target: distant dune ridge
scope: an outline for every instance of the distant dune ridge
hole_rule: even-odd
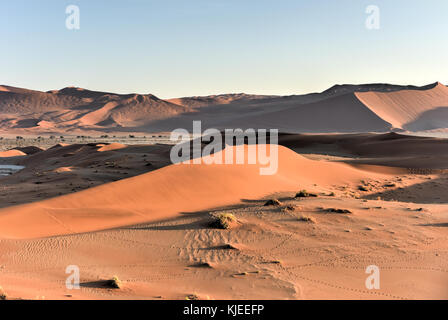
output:
[[[421,91],[409,90],[404,90],[396,92],[383,93],[381,92],[356,92],[355,94],[358,99],[373,112],[380,117],[391,124],[396,128],[405,129],[412,131],[421,131],[447,127],[448,113],[448,88],[440,83],[437,83],[433,88]]]
[[[240,94],[226,94],[201,97],[187,97],[164,100],[150,94],[120,94],[93,91],[72,87],[45,92],[17,88],[4,85],[0,85],[0,131],[11,133],[36,134],[48,133],[83,132],[101,133],[108,132],[151,132],[170,131],[177,128],[191,129],[192,120],[202,120],[203,128],[275,128],[287,132],[370,132],[403,131],[448,130],[448,88],[439,82],[422,87],[381,84],[347,85],[337,85],[322,92],[302,95],[278,96]]]

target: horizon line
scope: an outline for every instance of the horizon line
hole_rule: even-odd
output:
[[[215,96],[234,95],[264,96],[271,97],[281,97],[296,96],[312,94],[318,94],[323,93],[337,86],[356,86],[379,85],[407,87],[424,88],[434,85],[435,86],[439,85],[448,86],[439,81],[437,81],[422,85],[410,84],[402,84],[383,82],[350,83],[337,83],[332,85],[321,91],[313,91],[301,93],[283,94],[270,94],[258,93],[236,92],[213,93],[201,95],[188,95],[165,98],[161,98],[157,95],[149,92],[145,93],[133,92],[121,93],[123,92],[116,92],[108,90],[94,89],[90,89],[86,87],[82,87],[71,85],[63,87],[59,89],[42,90],[38,89],[32,89],[20,86],[15,86],[4,84],[0,84],[0,88],[5,87],[20,89],[45,93],[49,93],[58,92],[65,89],[81,89],[87,91],[118,95],[151,95],[162,100],[166,100],[186,98],[194,98]],[[0,90],[0,92],[8,92],[6,91]]]

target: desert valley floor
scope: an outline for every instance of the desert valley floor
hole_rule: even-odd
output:
[[[258,175],[259,165],[171,165],[169,158],[170,145],[159,143],[96,142],[72,141],[66,145],[54,139],[25,141],[34,148],[20,148],[0,153],[0,164],[24,166],[22,170],[0,179],[0,285],[9,299],[448,299],[448,294],[448,154],[448,140],[387,133],[383,134],[306,135],[294,134],[279,136],[279,171],[270,177]],[[66,289],[66,268],[76,264],[80,270],[81,285],[79,290]],[[369,264],[379,266],[381,289],[366,289],[366,268]],[[230,229],[218,229],[210,223],[221,213],[233,214],[237,219]],[[115,276],[123,282],[120,289],[109,288],[106,281]],[[304,197],[295,197],[302,189]]]

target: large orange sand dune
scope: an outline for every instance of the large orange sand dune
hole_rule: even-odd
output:
[[[415,131],[419,131],[428,130],[446,127],[446,116],[448,113],[448,88],[439,82],[437,84],[434,88],[426,90],[404,90],[393,92],[356,92],[355,94],[358,99],[379,117],[390,123],[396,128],[400,128]]]
[[[274,175],[263,176],[259,174],[260,164],[208,165],[203,164],[195,165],[182,164],[169,166],[149,173],[100,186],[79,192],[33,203],[7,208],[0,211],[0,238],[34,238],[91,231],[150,221],[160,220],[173,217],[183,212],[191,212],[238,203],[243,199],[259,198],[276,192],[289,191],[296,191],[302,188],[312,188],[316,184],[322,187],[338,184],[357,182],[362,179],[376,175],[359,170],[345,164],[309,160],[284,147],[279,146],[279,171]],[[238,146],[232,148],[247,148],[247,146]],[[222,155],[222,151],[216,155]]]

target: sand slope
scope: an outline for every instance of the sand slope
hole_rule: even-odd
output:
[[[203,128],[274,128],[284,132],[308,133],[321,132],[387,132],[393,129],[401,129],[418,131],[439,128],[446,128],[446,110],[442,106],[448,104],[447,88],[440,83],[436,83],[421,87],[388,85],[384,84],[358,85],[337,85],[321,93],[280,97],[269,97],[237,99],[224,101],[213,96],[176,99],[169,100],[175,103],[184,104],[195,108],[195,112],[180,114],[175,117],[150,122],[150,127],[156,130],[164,131],[179,127],[190,129],[193,120],[201,120]]]
[[[30,155],[1,160],[25,164],[25,169],[2,179],[1,207],[12,205],[12,200],[30,204],[0,209],[0,283],[9,299],[184,299],[188,296],[208,299],[446,299],[448,278],[447,240],[448,214],[448,172],[416,174],[390,167],[384,175],[361,171],[343,163],[309,160],[284,147],[279,150],[279,172],[273,176],[259,176],[259,165],[171,165],[156,169],[168,163],[169,146],[155,145],[123,146],[118,144],[90,143],[56,147]],[[446,140],[390,134],[325,135],[280,135],[280,142],[315,159],[325,159],[331,151],[370,158],[390,155],[401,163],[414,155],[432,162],[426,155],[441,158]],[[232,214],[240,221],[234,229],[222,229],[211,227],[212,216],[223,212]],[[381,289],[366,289],[366,267],[373,264],[380,268]],[[80,290],[69,290],[66,286],[68,265],[77,265],[80,269]],[[80,186],[91,189],[51,199],[51,191]],[[117,275],[124,285],[121,289],[109,289],[107,280]],[[296,192],[303,189],[316,193],[319,197],[295,198]],[[266,199],[280,199],[279,206],[265,206]],[[330,208],[349,210],[348,214],[329,211]],[[106,178],[122,179],[131,176],[135,177],[111,183]],[[86,232],[116,226],[122,227],[95,232]],[[145,220],[149,223],[128,226]],[[230,150],[244,150],[242,146]],[[227,204],[237,205],[215,208]],[[49,200],[30,203],[45,198]]]
[[[414,131],[438,129],[448,129],[448,89],[439,82],[422,87],[381,84],[347,85],[336,85],[320,93],[286,96],[274,96],[252,95],[242,93],[168,99],[161,99],[151,94],[118,94],[107,92],[101,92],[72,87],[46,92],[3,86],[0,91],[0,131],[23,134],[64,133],[86,133],[91,134],[129,132],[165,132],[180,128],[190,129],[193,120],[201,120],[204,128],[274,128],[288,132],[351,132],[362,131],[385,132],[393,128]]]
[[[422,91],[408,90],[387,93],[375,92],[359,92],[355,93],[356,97],[381,118],[390,123],[396,128],[408,129],[412,131],[420,131],[438,128],[447,128],[446,121],[448,118],[448,88],[439,82],[434,88]]]
[[[280,191],[294,191],[317,184],[328,185],[335,183],[353,183],[372,174],[355,169],[345,164],[318,162],[306,159],[286,148],[279,146],[279,171],[274,175],[262,177],[259,173],[260,165],[207,165],[203,164],[195,165],[182,164],[169,166],[149,173],[100,186],[79,192],[39,202],[7,208],[0,211],[0,238],[33,238],[90,231],[173,217],[182,212],[190,212],[237,203],[243,199],[256,198]],[[246,145],[232,148],[247,148]]]
[[[21,156],[25,156],[27,154],[19,150],[15,150],[15,149],[13,150],[9,150],[0,152],[0,158],[13,157]]]
[[[440,138],[412,136],[390,132],[392,133],[380,134],[369,133],[359,134],[318,134],[314,135],[310,134],[280,134],[279,139],[280,144],[297,152],[303,154],[310,154],[317,153],[323,155],[329,155],[337,157],[346,163],[359,163],[418,169],[448,169],[448,140]]]
[[[151,95],[128,94],[124,95],[105,92],[100,92],[71,87],[47,92],[43,92],[11,87],[3,86],[0,92],[0,128],[4,130],[29,133],[54,132],[62,133],[71,130],[81,131],[106,129],[110,127],[116,128],[141,126],[148,122],[174,116],[178,114],[191,111],[189,108],[168,102]]]
[[[298,105],[292,101],[289,107],[283,110],[267,112],[262,114],[238,119],[235,124],[237,127],[250,128],[276,128],[282,131],[311,132],[352,132],[387,131],[392,127],[389,123],[367,108],[356,98],[354,94],[348,93],[320,101],[302,105]]]

